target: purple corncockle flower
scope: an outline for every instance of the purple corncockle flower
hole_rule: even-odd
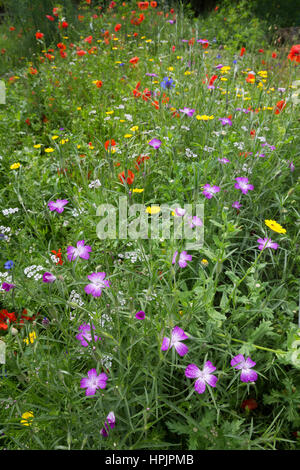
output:
[[[184,251],[180,253],[178,264],[181,268],[183,268],[187,266],[187,261],[191,261],[192,260],[192,256],[186,253],[188,252]],[[175,264],[178,253],[178,251],[177,250],[174,254],[172,262],[172,264]]]
[[[188,218],[188,222],[190,227],[193,228],[197,226],[203,226],[203,222],[202,221],[199,217],[195,216],[194,217],[190,216]]]
[[[185,215],[186,211],[185,209],[181,208],[175,208],[175,212],[177,216],[181,217]]]
[[[183,268],[187,266],[187,261],[191,261],[192,260],[192,256],[186,253],[188,252],[184,251],[180,253],[178,264],[181,268]],[[176,262],[176,259],[178,254],[178,250],[177,252],[176,250],[173,256],[172,262],[173,266]]]
[[[214,67],[218,69],[224,68],[223,67],[223,65],[221,64],[219,64]]]
[[[191,117],[191,115],[192,117],[195,111],[195,109],[187,108],[189,107],[184,107],[183,109],[179,109],[179,111]]]
[[[293,172],[295,169],[295,167],[292,161],[287,162],[290,164],[288,165],[291,171]]]
[[[43,282],[48,283],[53,283],[56,279],[56,275],[55,277],[52,273],[48,272],[45,272],[43,275]]]
[[[155,138],[154,138],[149,142],[147,143],[155,149],[159,149],[162,143],[159,139]]]
[[[103,272],[97,272],[87,276],[87,278],[92,282],[83,288],[87,294],[92,294],[94,298],[95,297],[100,297],[102,293],[102,289],[106,287],[110,287],[110,281],[104,279],[107,273]]]
[[[135,318],[139,319],[140,320],[144,320],[145,318],[145,312],[143,311],[138,311],[135,316]]]
[[[87,389],[85,395],[88,396],[95,395],[95,393],[98,388],[103,389],[107,388],[106,387],[106,382],[108,378],[106,374],[102,373],[97,376],[97,372],[96,369],[92,369],[88,371],[88,377],[86,378],[82,378],[80,384],[80,388],[85,388]]]
[[[68,260],[70,261],[74,260],[78,257],[82,258],[83,259],[89,259],[90,255],[91,254],[89,254],[92,250],[91,246],[87,245],[85,247],[84,242],[85,244],[84,240],[81,240],[77,242],[77,248],[70,246],[67,247]]]
[[[226,164],[230,162],[230,160],[224,157],[222,158],[218,158],[218,161],[224,164]]]
[[[263,250],[265,248],[271,248],[275,250],[277,250],[278,246],[280,245],[276,244],[278,243],[272,242],[272,240],[266,237],[264,239],[260,238],[256,241],[259,243],[259,250]]]
[[[278,88],[277,90],[282,93],[283,93],[287,90],[284,88]]]
[[[2,284],[2,289],[3,289],[7,292],[8,292],[12,289],[16,287],[15,285],[10,283],[4,282]]]
[[[104,437],[108,437],[109,427],[112,429],[115,427],[115,416],[113,411],[111,411],[106,418],[106,420],[104,424],[104,429],[103,427],[100,431],[100,434]]]
[[[183,343],[182,342],[183,340],[188,339],[188,337],[180,327],[176,326],[175,326],[172,331],[171,335],[171,339],[170,339],[164,336],[161,348],[162,351],[166,351],[174,346],[178,354],[182,357],[188,352],[188,347]]]
[[[236,183],[235,184],[235,188],[241,190],[243,194],[247,194],[248,191],[254,189],[254,186],[250,184],[249,185],[248,178],[246,177],[238,177],[234,179],[238,182]]]
[[[219,121],[221,121],[223,126],[226,125],[227,125],[231,126],[232,124],[232,122],[230,118],[219,118]]]
[[[163,81],[161,83],[162,88],[165,89],[170,89],[171,87],[175,87],[175,86],[174,82],[172,78],[164,77]]]
[[[148,76],[153,77],[158,77],[158,75],[154,73],[147,73],[144,75]]]
[[[209,41],[208,40],[198,39],[197,42],[203,44],[204,44],[208,43],[209,45]]]
[[[91,327],[89,324],[85,323],[84,323],[78,327],[79,333],[80,334],[76,335],[76,339],[80,341],[82,346],[87,347],[89,342],[93,340],[91,333]],[[95,335],[94,336],[94,340],[96,341],[101,340],[101,338]],[[92,329],[95,330],[95,327],[92,323]]]
[[[196,391],[200,394],[204,393],[207,384],[215,388],[218,378],[212,374],[216,369],[209,360],[204,365],[202,372],[195,364],[189,364],[185,371],[185,376],[188,378],[197,378],[194,386]]]
[[[257,379],[257,374],[254,370],[250,370],[257,364],[254,361],[253,362],[249,356],[246,360],[242,354],[239,354],[233,358],[230,363],[235,369],[240,370],[242,371],[240,377],[241,381],[244,382],[255,382]]]
[[[62,213],[64,211],[64,207],[69,201],[65,199],[63,200],[57,199],[56,202],[52,201],[51,200],[48,204],[48,208],[49,206],[50,211],[54,211],[55,209],[58,213]]]
[[[237,201],[235,201],[232,205],[232,207],[239,210],[242,205]]]
[[[261,158],[264,158],[265,156],[265,154],[260,154],[259,153],[255,154],[255,157],[257,157],[257,156]]]
[[[261,144],[263,148],[264,147],[267,146],[267,147],[271,149],[269,150],[273,150],[272,151],[276,149],[276,147],[272,145],[267,143],[268,142],[265,142]]]
[[[220,187],[216,186],[210,186],[210,184],[205,184],[203,188],[204,188],[203,192],[202,192],[205,197],[209,199],[211,199],[212,198],[214,194],[218,193],[220,191]]]

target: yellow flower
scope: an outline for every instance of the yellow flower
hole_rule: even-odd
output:
[[[190,75],[192,73],[189,71],[187,71],[183,74],[186,75]]]
[[[22,421],[21,419],[20,423],[25,426],[29,426],[33,423],[32,422],[34,415],[32,411],[28,412],[26,412],[22,414]]]
[[[205,120],[205,121],[209,120],[214,119],[214,116],[213,115],[209,116],[205,115],[196,115],[196,119],[199,120]]]
[[[171,66],[169,67],[168,68],[169,71],[173,71],[175,69]]]
[[[127,121],[123,119],[120,119],[120,123],[121,121],[122,123]]]
[[[24,341],[28,346],[29,342],[31,343],[35,343],[34,342],[37,336],[36,335],[35,331],[33,331],[33,332],[29,334],[29,337],[24,339],[23,341]]]
[[[208,263],[207,259],[203,259],[202,258],[201,263],[203,266],[207,266],[208,264]]]
[[[152,39],[149,39],[144,42],[148,43],[152,42]]]
[[[143,189],[135,188],[131,191],[134,193],[141,193],[145,190]]]
[[[286,229],[285,229],[279,224],[276,221],[272,220],[265,220],[265,224],[272,230],[278,233],[284,234],[286,233]]]
[[[182,59],[182,56],[177,56],[178,61],[179,60]]]
[[[15,163],[11,165],[10,168],[10,169],[14,170],[12,169],[18,169],[20,167],[20,163]]]
[[[133,127],[129,129],[133,132],[134,132],[138,130],[139,128],[139,126],[133,126]]]
[[[220,70],[220,71],[223,75],[223,73],[228,73],[231,68],[230,66],[223,66]]]
[[[52,135],[52,140],[55,140],[60,137],[56,135],[54,135],[53,137]]]
[[[128,138],[132,137],[132,134],[126,134],[125,133],[124,138]]]
[[[81,110],[82,108],[81,107],[77,107],[77,110]]]
[[[224,77],[221,77],[221,81],[227,81],[228,79]]]
[[[45,151],[46,153],[50,153],[54,151],[54,149],[52,148],[46,148]]]
[[[146,211],[147,213],[153,215],[151,214],[156,214],[160,212],[160,210],[161,210],[159,206],[152,206],[150,207],[151,206],[147,207]]]
[[[107,111],[106,114],[109,115],[114,113],[114,112],[112,109],[111,111]]]
[[[38,149],[41,148],[41,144],[38,144],[34,145],[34,148]]]

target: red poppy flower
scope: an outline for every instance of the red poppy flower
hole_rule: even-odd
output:
[[[121,28],[122,25],[120,24],[116,24],[115,28],[114,29],[115,32],[118,32]]]
[[[255,81],[255,74],[254,74],[250,72],[246,78],[246,82],[249,83],[254,83]]]
[[[138,57],[134,57],[130,59],[129,62],[134,65],[138,63],[139,59]]]
[[[16,28],[12,26],[10,27],[9,28],[10,31],[14,31],[15,29]]]
[[[240,53],[241,58],[244,54],[246,50],[245,47],[242,47]]]
[[[214,82],[218,77],[217,75],[214,75],[210,78],[209,82],[209,86],[212,86]]]
[[[258,53],[259,52],[260,53],[264,53],[264,50],[263,49],[259,49]]]
[[[59,8],[58,7],[54,7],[52,11],[52,12],[55,16],[59,16],[58,15]]]
[[[50,20],[50,21],[54,21],[54,17],[50,15],[46,15],[46,18]]]
[[[138,8],[142,10],[144,10],[148,9],[149,5],[149,2],[147,1],[145,2],[138,2]]]
[[[109,147],[112,147],[116,145],[116,143],[114,139],[110,139],[112,140],[107,140],[104,145],[104,146],[107,151]]]
[[[128,185],[131,185],[133,183],[134,179],[134,175],[132,171],[130,170],[128,170],[127,173],[127,180],[126,180]],[[118,176],[121,183],[124,184],[125,180],[125,173],[124,171],[120,173],[119,174]]]
[[[195,38],[191,38],[188,42],[189,45],[194,45],[195,41]]]
[[[254,129],[250,131],[250,134],[253,138],[255,136],[256,132]]]
[[[75,53],[79,56],[84,56],[87,52],[83,50],[79,50]]]
[[[241,407],[244,409],[253,410],[257,408],[258,406],[258,405],[255,399],[249,398],[251,399],[247,399],[242,402]]]
[[[135,166],[138,172],[140,170],[140,166],[145,160],[149,160],[151,158],[148,156],[140,155],[136,161]]]
[[[62,50],[60,50],[60,55],[62,58],[66,58],[67,57],[67,53]]]
[[[29,74],[35,75],[39,72],[38,71],[36,68],[30,67],[29,72],[31,73]]]
[[[25,121],[28,126],[32,125],[31,124],[30,120],[29,119],[28,117]]]
[[[66,46],[62,43],[61,42],[57,44],[57,47],[62,50],[66,50]]]
[[[65,29],[66,28],[68,27],[68,23],[65,21],[64,20],[61,24],[61,27]]]
[[[277,53],[275,52],[272,53],[272,58],[276,58],[277,57]]]
[[[154,109],[157,109],[158,111],[159,107],[159,102],[156,100],[150,103],[156,108]]]
[[[89,43],[90,45],[91,43],[93,38],[91,35],[87,37],[84,39],[84,41]]]
[[[36,32],[35,36],[37,40],[38,39],[42,39],[44,36],[44,34],[40,32]]]
[[[150,5],[152,8],[156,8],[157,6],[157,2],[156,1],[152,1],[151,0]]]
[[[55,250],[52,250],[51,253],[53,253],[58,259],[59,260],[55,263],[61,265],[63,264],[61,249],[61,247],[58,251],[57,253]]]
[[[151,91],[147,88],[145,89],[144,90],[142,95],[142,99],[145,101],[148,101],[151,97]]]
[[[300,44],[292,46],[290,52],[288,56],[288,59],[292,61],[297,61],[295,62],[300,63]]]
[[[101,88],[103,84],[104,83],[100,80],[97,80],[96,84],[97,88]]]
[[[279,114],[285,107],[286,106],[286,102],[285,100],[281,100],[276,103],[275,114]]]

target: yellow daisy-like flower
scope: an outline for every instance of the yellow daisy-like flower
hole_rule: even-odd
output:
[[[23,340],[26,344],[27,345],[28,345],[30,341],[30,343],[34,343],[34,342],[37,336],[34,330],[32,333],[30,333],[28,338],[26,338]]]
[[[205,115],[196,115],[196,119],[199,120],[205,120],[205,121],[214,119],[214,116],[213,115],[209,116]]]
[[[126,134],[125,133],[124,138],[128,138],[132,137],[132,134]]]
[[[149,214],[153,215],[154,214],[158,214],[161,210],[159,206],[150,206],[146,208],[146,212]]]
[[[139,189],[141,188],[135,188],[131,191],[134,193],[141,193],[145,190],[143,188]]]
[[[34,148],[38,149],[41,148],[41,144],[38,144],[34,145]]]
[[[169,68],[168,66],[168,71],[173,71],[174,69],[171,65]]]
[[[107,111],[106,114],[109,115],[113,114],[114,112],[114,110],[109,110],[111,111]]]
[[[46,153],[50,153],[54,151],[54,149],[50,147],[51,148],[46,148],[45,151]]]
[[[186,75],[191,75],[191,71],[187,71],[183,74]]]
[[[207,259],[203,259],[202,258],[201,263],[203,266],[207,266],[208,264],[208,263]]]
[[[81,107],[77,107],[77,110],[81,110],[82,108]]]
[[[28,412],[26,412],[22,414],[22,421],[21,419],[20,423],[25,426],[30,426],[34,417],[34,415],[32,411]]]
[[[55,140],[59,138],[59,136],[55,135],[53,137],[52,135],[52,140]]]
[[[278,233],[284,234],[286,233],[286,229],[285,229],[279,224],[276,221],[272,220],[265,220],[265,224],[272,230]]]
[[[15,163],[11,165],[10,168],[10,169],[14,170],[12,169],[17,169],[21,166],[20,163]]]
[[[122,123],[127,121],[123,119],[119,119],[121,120],[118,122],[122,122]]]
[[[133,132],[138,131],[139,127],[140,126],[133,126],[133,127],[129,129]]]

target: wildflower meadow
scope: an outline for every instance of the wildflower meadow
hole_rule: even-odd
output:
[[[207,13],[195,17],[190,7],[179,2],[155,1],[33,1],[13,2],[6,0],[0,27],[0,446],[1,450],[300,450],[300,305],[299,288],[300,42],[274,43],[266,21],[255,16],[247,1],[221,1]]]

